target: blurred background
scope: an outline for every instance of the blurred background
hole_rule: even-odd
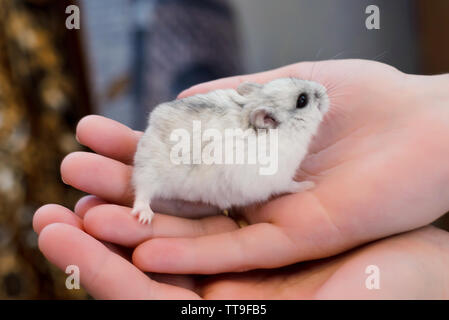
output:
[[[66,290],[65,284],[66,275],[46,262],[37,248],[37,238],[31,227],[33,212],[44,203],[56,203],[72,208],[82,194],[61,183],[58,165],[66,154],[81,149],[74,137],[75,124],[85,114],[96,113],[115,119],[135,129],[144,128],[148,112],[158,103],[175,98],[180,91],[194,84],[222,77],[265,70],[304,60],[359,58],[372,59],[390,64],[407,73],[433,74],[449,72],[449,0],[370,0],[149,0],[0,0],[0,299],[80,299],[89,297],[83,290]],[[380,10],[380,30],[366,30],[366,6],[376,4]],[[81,29],[66,29],[66,8],[69,4],[80,7]],[[449,230],[449,219],[443,217],[436,224]]]

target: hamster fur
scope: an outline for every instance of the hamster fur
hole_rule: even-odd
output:
[[[313,182],[309,181],[298,182],[293,180],[297,169],[307,153],[310,142],[329,107],[329,101],[324,87],[318,83],[294,78],[281,78],[265,84],[243,83],[236,89],[218,90],[160,104],[150,114],[148,126],[138,145],[134,160],[132,182],[135,192],[135,199],[132,215],[136,215],[141,223],[150,223],[154,214],[150,206],[152,198],[178,199],[211,204],[223,209],[233,206],[243,206],[267,200],[272,195],[304,191],[313,187]],[[193,121],[201,121],[201,131],[212,128],[222,133],[228,128],[242,129],[257,135],[257,129],[277,129],[279,143],[276,150],[278,159],[278,169],[273,175],[261,175],[259,169],[262,164],[210,164],[198,163],[178,164],[171,161],[170,155],[175,142],[170,139],[172,132],[177,129],[183,129],[193,136]]]

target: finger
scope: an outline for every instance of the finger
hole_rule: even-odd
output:
[[[61,175],[64,182],[76,188],[85,192],[96,196],[109,202],[124,204],[131,204],[133,196],[130,184],[130,177],[132,173],[132,168],[118,161],[96,154],[84,152],[74,152],[65,157],[61,164]]]
[[[39,208],[35,213],[33,217],[33,228],[35,232],[39,234],[43,228],[50,224],[59,222],[60,223],[64,223],[75,227],[81,229],[83,228],[83,224],[81,219],[68,209],[62,206],[54,204],[49,204]]]
[[[132,164],[138,141],[142,133],[131,129],[124,125],[116,121],[103,117],[95,115],[91,115],[85,117],[78,122],[76,133],[78,141],[96,152],[107,157],[120,161],[126,164]]]
[[[116,160],[92,153],[84,152],[74,152],[65,157],[61,164],[61,175],[64,182],[78,189],[97,197],[97,199],[88,198],[81,201],[76,211],[80,211],[80,216],[85,213],[84,208],[96,203],[107,202],[130,206],[133,202],[134,197],[132,188],[130,182],[130,178],[132,174],[132,167]],[[196,218],[219,214],[218,208],[212,206],[196,203],[192,203],[180,200],[168,200],[154,199],[151,204],[153,211],[174,215],[179,215],[187,217]]]
[[[86,231],[93,236],[99,239],[125,246],[133,247],[151,238],[168,237],[194,237],[223,232],[228,232],[239,228],[232,219],[224,216],[214,216],[201,219],[195,220],[160,214],[156,214],[150,225],[143,225],[139,223],[136,218],[130,215],[131,208],[120,206],[107,204],[91,208],[85,216],[84,221],[84,226]]]
[[[157,282],[152,280],[130,263],[118,255],[113,253],[98,241],[82,231],[69,225],[56,223],[43,228],[39,237],[39,248],[48,260],[64,271],[70,265],[77,266],[79,270],[80,282],[93,297],[100,299],[199,299],[197,295],[188,290]]]
[[[133,262],[138,268],[146,271],[176,274],[213,274],[232,271],[239,272],[259,268],[274,268],[294,262],[294,255],[298,249],[278,227],[267,223],[260,223],[230,232],[193,238],[159,238],[150,240],[138,246],[133,253]],[[272,253],[267,260],[267,252]]]
[[[251,82],[264,83],[277,78],[294,76],[292,77],[310,78],[313,65],[313,62],[301,62],[276,69],[252,74],[229,77],[211,81],[196,85],[180,93],[178,98],[184,98],[193,95],[208,92],[212,90],[230,88],[237,88],[242,82]]]
[[[164,274],[154,273],[150,273],[149,275],[153,280],[158,282],[163,283],[190,290],[200,295],[201,293],[201,288],[197,286],[195,280],[192,276],[186,275]]]
[[[106,204],[107,202],[93,195],[89,195],[82,197],[76,204],[74,209],[74,213],[82,219],[89,209],[99,205]]]
[[[138,246],[133,253],[133,263],[143,270],[153,272],[187,274],[211,274],[229,272],[239,272],[253,269],[274,268],[292,264],[298,262],[321,258],[340,252],[361,243],[345,232],[348,228],[341,228],[341,224],[335,225],[334,216],[319,203],[316,196],[311,192],[305,192],[300,194],[294,194],[275,199],[263,205],[258,207],[257,211],[246,215],[250,220],[262,222],[230,232],[193,238],[158,238],[147,241]]]
[[[33,218],[33,228],[38,235],[46,226],[55,223],[64,223],[75,227],[82,230],[83,228],[83,222],[81,218],[76,215],[68,209],[62,206],[54,204],[50,204],[42,207],[37,210]],[[131,259],[131,252],[122,248],[117,247],[116,245],[104,242],[103,244],[108,247],[111,251],[116,253],[129,260]]]
[[[51,224],[56,223],[64,223],[73,226],[82,230],[84,229],[82,219],[71,211],[63,206],[50,204],[51,205],[46,205],[37,210],[33,218],[33,227],[36,233],[40,233],[42,229]],[[132,252],[128,248],[118,247],[117,245],[103,241],[102,243],[113,252],[118,254],[130,261]]]

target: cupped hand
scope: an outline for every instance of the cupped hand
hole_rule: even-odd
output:
[[[57,205],[47,205],[38,210],[34,218],[34,228],[39,234],[39,248],[50,261],[63,270],[69,265],[78,265],[81,284],[94,298],[103,299],[299,299],[449,299],[449,279],[444,276],[449,265],[449,233],[432,227],[428,227],[379,241],[342,255],[318,261],[301,263],[278,269],[219,275],[199,276],[153,274],[149,276],[137,268],[130,262],[127,254],[115,246],[105,245],[87,233],[83,226],[92,223],[92,216],[94,211],[101,211],[102,201],[94,197],[90,197],[82,199],[74,212]],[[132,222],[127,212],[114,212],[124,224],[120,232],[110,238],[119,244],[128,245],[122,236],[126,234],[132,238],[134,234],[143,234],[142,226]]]
[[[243,81],[265,82],[275,78],[291,76],[320,82],[327,87],[331,103],[331,107],[309,152],[298,171],[298,179],[314,180],[316,187],[308,192],[286,195],[263,204],[247,208],[242,214],[250,225],[241,229],[230,219],[224,216],[208,217],[196,220],[158,215],[150,226],[139,226],[137,236],[124,235],[123,224],[136,222],[120,220],[118,212],[128,212],[133,197],[129,182],[132,160],[139,134],[115,122],[99,117],[88,117],[80,122],[77,133],[79,141],[100,154],[78,153],[69,155],[62,164],[62,175],[65,182],[77,188],[124,207],[103,204],[89,218],[97,222],[84,225],[92,235],[108,241],[109,237],[119,235],[127,246],[137,246],[133,255],[133,263],[143,271],[165,273],[208,274],[264,268],[275,268],[303,261],[331,256],[370,241],[427,225],[449,210],[449,128],[448,77],[444,76],[427,77],[408,75],[381,63],[359,60],[341,60],[312,63],[301,63],[258,74],[224,79],[195,87],[183,93],[180,97],[219,88],[235,87]]]

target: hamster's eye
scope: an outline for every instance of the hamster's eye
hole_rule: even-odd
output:
[[[307,106],[308,102],[308,98],[307,94],[303,93],[301,94],[300,94],[297,100],[297,103],[296,108],[303,108]]]

